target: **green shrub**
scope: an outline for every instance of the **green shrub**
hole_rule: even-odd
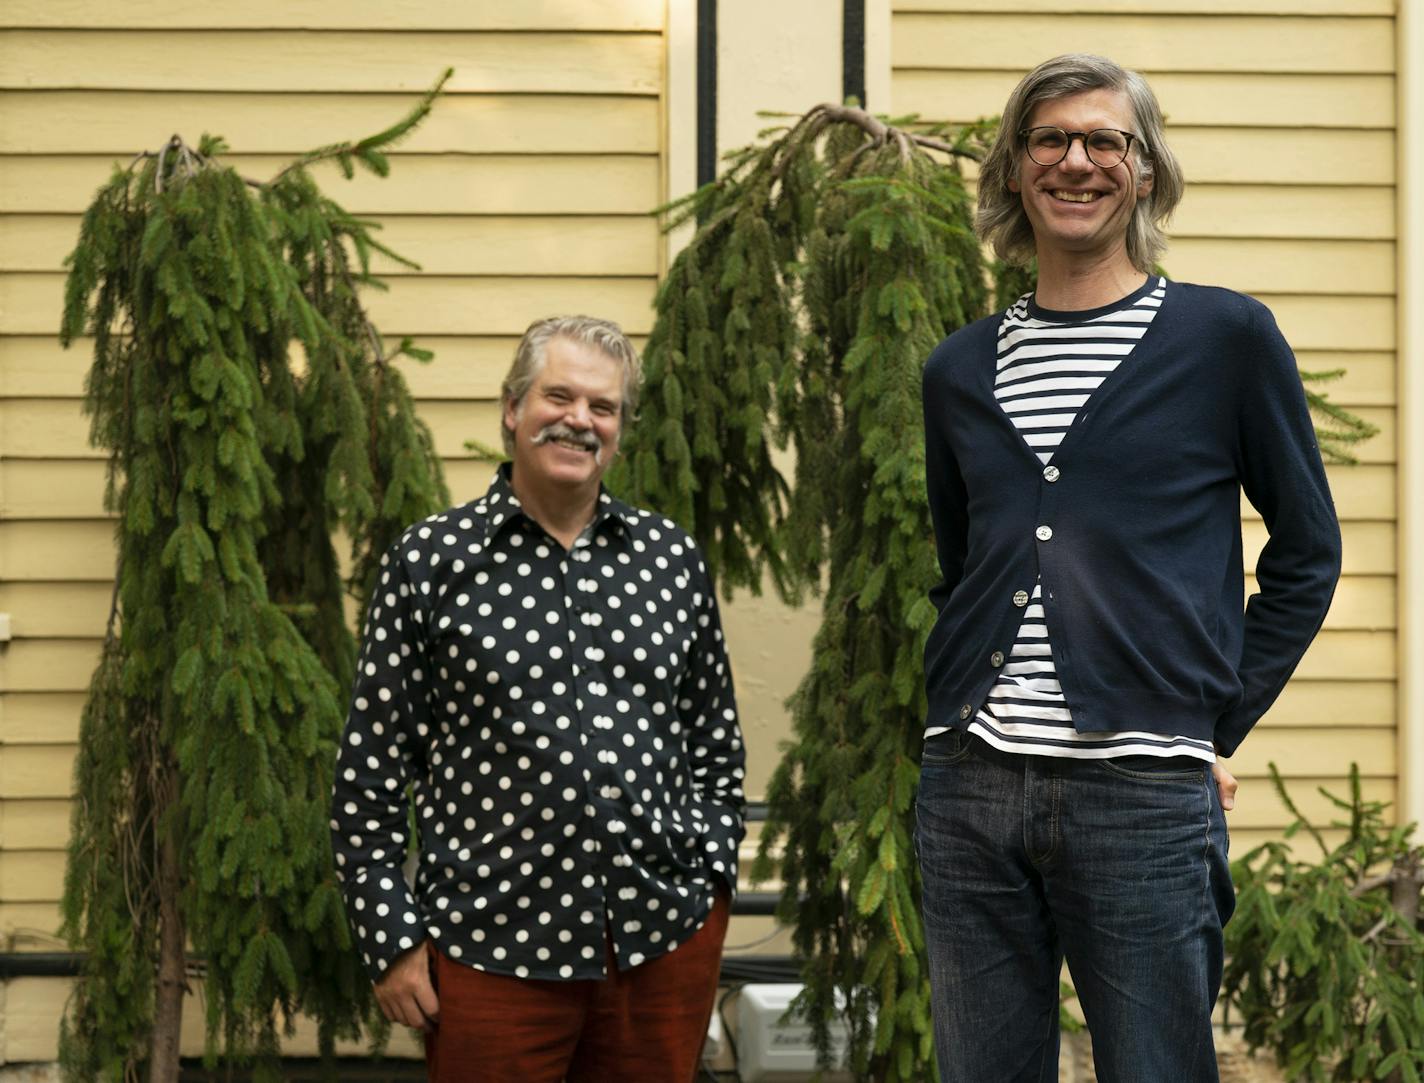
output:
[[[1415,824],[1390,827],[1383,816],[1387,805],[1362,799],[1358,766],[1351,764],[1349,801],[1320,790],[1346,817],[1331,824],[1348,832],[1333,849],[1290,799],[1274,764],[1270,765],[1273,784],[1295,819],[1284,840],[1264,843],[1233,864],[1239,907],[1225,934],[1229,961],[1224,976],[1227,1018],[1237,1012],[1250,1048],[1268,1048],[1290,1078],[1318,1081],[1419,1081],[1424,1070],[1424,941],[1419,922],[1420,892],[1424,882],[1424,848],[1411,843]],[[1320,847],[1321,859],[1314,863],[1295,858],[1290,840],[1304,833]]]

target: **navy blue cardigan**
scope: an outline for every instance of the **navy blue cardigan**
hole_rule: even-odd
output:
[[[999,674],[992,656],[1010,650],[1023,617],[1023,602],[1039,576],[1057,674],[1079,732],[1140,730],[1212,740],[1229,757],[1280,692],[1324,620],[1340,572],[1339,528],[1293,355],[1264,305],[1229,290],[1171,282],[1161,310],[1133,352],[1088,399],[1045,470],[993,396],[998,315],[977,321],[944,340],[931,354],[923,376],[928,494],[943,582],[930,592],[939,614],[925,648],[929,726],[966,727]],[[1271,533],[1256,568],[1259,590],[1245,606],[1239,494],[1244,491]]]

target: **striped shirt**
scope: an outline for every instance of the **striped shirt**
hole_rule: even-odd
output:
[[[1026,294],[1007,310],[999,328],[994,396],[1032,451],[1047,466],[1081,408],[1093,393],[1130,354],[1151,324],[1165,296],[1168,281],[1157,277],[1110,309],[1083,320],[1049,319]],[[1216,758],[1210,741],[1143,731],[1077,733],[1055,670],[1040,581],[1036,583],[1014,643],[998,679],[968,729],[995,747],[1009,752],[1071,758],[1109,758],[1132,755],[1187,756],[1210,762]]]

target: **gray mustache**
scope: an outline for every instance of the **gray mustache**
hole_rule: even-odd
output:
[[[555,440],[565,440],[573,442],[593,451],[596,464],[601,465],[602,457],[602,443],[592,431],[576,431],[560,421],[546,426],[534,437],[533,442],[536,446]]]

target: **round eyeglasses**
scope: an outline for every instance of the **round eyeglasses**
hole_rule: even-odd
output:
[[[1132,133],[1102,127],[1091,131],[1068,131],[1055,126],[1039,126],[1022,130],[1018,133],[1024,141],[1029,157],[1037,164],[1043,166],[1056,165],[1066,157],[1074,139],[1081,138],[1087,157],[1092,164],[1105,169],[1115,167],[1125,159],[1134,140],[1139,138]]]

